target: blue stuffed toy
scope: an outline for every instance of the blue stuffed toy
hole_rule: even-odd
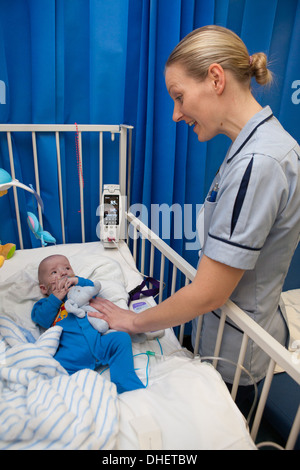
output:
[[[56,239],[48,232],[43,230],[35,215],[31,212],[27,212],[27,216],[28,216],[27,220],[29,227],[37,239],[41,240],[42,245],[45,246],[49,243],[53,243],[54,244],[56,243]]]
[[[89,301],[100,292],[101,286],[100,281],[95,281],[93,286],[80,286],[76,285],[71,287],[67,295],[67,299],[65,303],[65,308],[68,313],[72,313],[79,318],[83,318],[88,312],[93,311],[97,311],[89,305]],[[91,325],[98,331],[103,334],[106,333],[109,328],[108,323],[104,320],[97,318],[88,316],[88,319]]]

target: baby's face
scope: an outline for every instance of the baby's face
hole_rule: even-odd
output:
[[[43,261],[40,270],[40,287],[43,293],[48,295],[52,292],[53,286],[55,286],[57,280],[69,277],[74,277],[75,275],[71,266],[68,259],[64,256],[60,255],[53,255]]]

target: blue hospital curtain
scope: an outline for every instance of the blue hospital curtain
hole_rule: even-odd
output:
[[[199,143],[194,133],[183,123],[175,124],[172,120],[173,103],[166,90],[164,80],[164,66],[169,54],[182,37],[195,28],[208,24],[216,24],[228,27],[241,36],[251,53],[265,51],[276,79],[270,88],[252,87],[261,105],[269,104],[285,128],[300,142],[300,64],[299,60],[300,0],[27,0],[0,0],[0,123],[53,123],[130,124],[134,126],[132,145],[132,191],[130,200],[134,210],[143,205],[141,217],[175,249],[193,265],[197,264],[198,252],[195,234],[197,208],[203,201],[211,181],[224,157],[230,142],[222,135],[206,143]],[[44,229],[49,231],[61,242],[60,223],[57,211],[57,196],[53,190],[57,183],[57,171],[55,157],[55,142],[47,135],[42,135],[37,142],[39,152],[43,157],[40,164],[44,189],[42,196],[45,206]],[[66,225],[68,242],[80,241],[79,187],[76,160],[75,136],[70,134],[61,144],[63,159],[63,176],[66,187]],[[92,138],[86,137],[84,163],[85,212],[87,216],[87,240],[96,240],[96,218],[98,182],[97,177],[97,158],[94,154]],[[14,137],[13,144],[16,160],[16,177],[27,184],[34,183],[30,142],[22,135]],[[0,199],[0,240],[17,242],[16,223],[12,216],[13,200],[11,194]],[[104,143],[108,161],[105,167],[104,182],[116,182],[118,177],[117,144],[109,139]],[[299,287],[300,254],[298,248],[285,287]],[[26,212],[35,206],[30,195],[19,193],[22,220],[26,222]],[[153,210],[162,207],[169,210],[171,224],[165,228]],[[7,145],[0,139],[0,167],[9,169]],[[38,246],[28,231],[23,234],[26,247]],[[5,98],[1,91],[4,84]]]
[[[0,122],[7,123],[119,124],[124,122],[124,105],[127,50],[128,0],[45,0],[0,0],[0,62],[1,80],[6,83],[6,104],[0,106]],[[37,140],[38,154],[42,156],[39,166],[44,207],[43,227],[61,243],[62,238],[58,208],[57,179],[56,149],[55,140],[51,135],[41,135]],[[66,242],[81,242],[79,178],[77,164],[75,134],[69,133],[61,142],[65,206]],[[99,174],[97,167],[99,154],[91,141],[99,138],[83,135],[85,152],[84,158],[84,193],[86,224],[86,240],[95,240],[97,222],[96,213],[98,205],[99,181],[95,176]],[[31,140],[15,134],[13,138],[13,147],[16,160],[16,175],[21,182],[35,184],[32,163]],[[1,223],[0,240],[17,242],[16,225],[9,215],[13,213],[13,194],[0,198],[0,210],[5,216],[5,226]],[[118,176],[118,140],[104,139],[104,152],[110,156],[104,168],[106,182],[116,183]],[[31,196],[18,190],[22,222],[26,226],[27,210],[38,212],[35,202]],[[3,138],[0,143],[0,167],[9,168],[7,146]],[[23,230],[24,247],[40,246],[40,242],[33,237],[29,230]]]
[[[169,54],[182,37],[194,29],[209,24],[217,24],[230,28],[241,36],[251,53],[262,51],[267,54],[275,78],[273,86],[265,88],[253,85],[254,94],[263,106],[269,104],[275,115],[296,140],[300,141],[300,59],[299,55],[300,17],[300,2],[296,0],[200,0],[158,0],[138,2],[132,0],[128,26],[128,40],[131,45],[129,53],[136,55],[136,61],[139,65],[139,75],[134,77],[133,87],[126,86],[128,104],[133,96],[137,98],[136,107],[125,107],[125,116],[135,125],[134,160],[132,180],[132,202],[144,204],[149,210],[141,217],[156,229],[156,221],[151,220],[151,206],[165,204],[170,208],[180,206],[184,215],[180,221],[174,210],[173,225],[169,232],[171,246],[193,265],[197,266],[197,243],[192,243],[195,236],[197,205],[202,203],[214,176],[224,158],[230,143],[226,136],[219,136],[206,143],[199,143],[193,131],[184,123],[172,123],[173,103],[167,93],[164,82],[164,66]],[[285,287],[290,288],[300,287],[300,247],[295,254]],[[169,238],[161,223],[158,227],[159,234],[168,242]],[[139,30],[132,23],[141,25]],[[138,3],[140,8],[132,8]],[[182,224],[181,231],[177,224]]]

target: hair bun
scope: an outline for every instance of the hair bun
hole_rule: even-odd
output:
[[[251,73],[259,84],[264,85],[272,82],[273,77],[271,72],[267,67],[267,58],[266,54],[262,52],[258,52],[258,53],[253,54],[250,56],[249,62],[251,69]]]

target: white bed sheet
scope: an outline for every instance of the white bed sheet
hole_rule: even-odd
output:
[[[117,397],[117,406],[113,407],[118,425],[118,433],[114,427],[109,437],[109,446],[101,448],[133,449],[254,449],[255,447],[247,431],[245,421],[232,400],[228,391],[219,374],[209,365],[192,358],[190,353],[182,348],[171,330],[167,330],[162,338],[140,343],[133,343],[134,360],[137,373],[143,382],[147,385],[146,389],[123,393]],[[100,280],[103,286],[103,295],[125,307],[127,302],[127,293],[142,281],[140,275],[136,272],[133,259],[125,243],[120,243],[120,252],[116,249],[105,250],[100,242],[81,244],[59,245],[31,250],[17,251],[12,259],[6,261],[0,271],[0,314],[24,328],[38,341],[41,331],[31,320],[30,315],[33,303],[41,297],[37,281],[37,267],[42,258],[54,253],[61,253],[68,257],[76,274],[96,280]],[[108,390],[109,371],[98,372],[88,371],[89,380],[96,380],[99,390]],[[81,440],[81,448],[91,448],[91,443],[88,436]],[[106,405],[112,398],[112,403],[116,402],[115,390],[113,386],[111,397],[107,396]],[[5,343],[7,350],[16,346],[7,343],[8,338]],[[22,343],[21,347],[27,351],[28,345]],[[0,392],[6,392],[0,382]],[[57,448],[62,447],[61,443],[56,441]],[[88,400],[92,401],[94,396],[88,396]],[[54,360],[51,356],[48,361]],[[111,423],[115,422],[112,416]]]

